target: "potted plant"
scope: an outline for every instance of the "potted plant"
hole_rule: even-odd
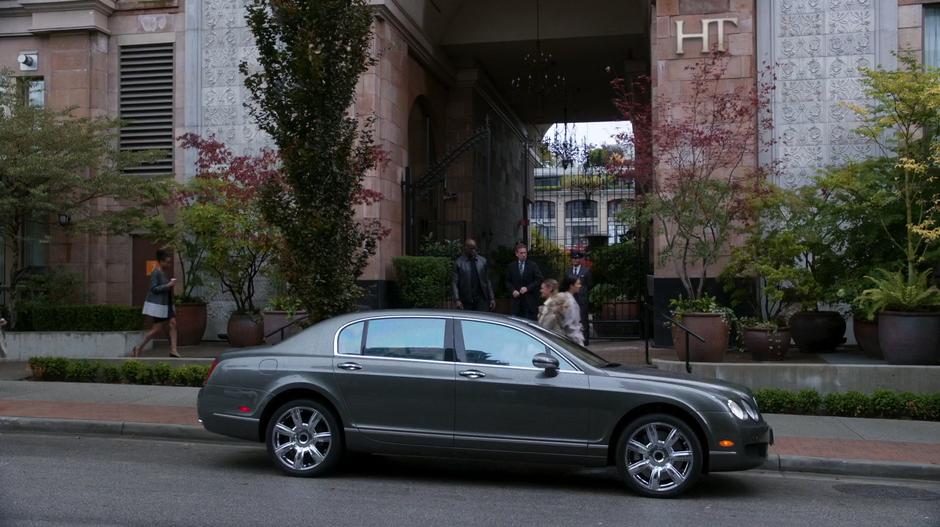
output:
[[[720,306],[714,297],[706,295],[698,299],[679,298],[670,300],[670,311],[673,318],[701,337],[705,342],[699,341],[693,337],[688,339],[690,350],[686,349],[685,331],[677,325],[671,325],[673,341],[679,361],[685,361],[687,352],[691,362],[723,362],[729,341],[730,330],[736,318],[730,309]]]
[[[589,253],[592,274],[595,282],[589,294],[592,309],[601,323],[595,325],[599,332],[606,331],[603,321],[613,321],[636,320],[639,315],[639,296],[644,278],[642,266],[638,264],[639,259],[636,240],[628,240],[608,246],[595,248]]]
[[[895,364],[936,364],[940,337],[937,312],[938,292],[929,282],[927,272],[918,272],[930,247],[940,236],[940,180],[937,176],[940,168],[940,93],[936,88],[940,81],[940,69],[924,66],[910,55],[898,55],[898,70],[863,69],[861,80],[868,104],[864,106],[851,106],[861,124],[855,132],[883,149],[885,168],[877,173],[884,190],[872,196],[864,205],[876,211],[898,206],[903,214],[903,230],[884,229],[884,245],[891,246],[904,262],[903,274],[878,269],[869,279],[873,286],[861,295],[872,303],[869,313],[878,312],[879,343],[886,360]]]
[[[259,204],[261,185],[276,175],[278,163],[276,155],[266,150],[256,156],[236,156],[224,145],[213,139],[204,139],[192,133],[180,137],[183,147],[197,150],[197,172],[185,192],[185,206],[181,207],[180,218],[205,248],[204,267],[219,283],[223,291],[230,295],[236,307],[227,324],[229,343],[235,347],[259,345],[263,342],[264,328],[260,314],[254,303],[255,280],[273,254],[277,239],[276,231],[264,220]]]
[[[919,273],[913,281],[908,281],[902,273],[878,269],[874,276],[867,277],[874,287],[864,291],[861,296],[867,308],[867,317],[874,318],[877,313],[879,343],[885,359],[889,364],[923,365],[936,365],[940,360],[940,289],[929,283],[930,270]]]
[[[761,82],[756,85],[739,84],[729,87],[725,78],[729,57],[716,51],[685,67],[690,91],[696,96],[675,100],[662,95],[650,105],[648,84],[628,86],[615,80],[615,105],[633,124],[633,133],[621,137],[634,147],[635,157],[623,171],[611,171],[630,175],[642,191],[637,191],[638,223],[653,225],[648,239],[655,240],[661,268],[671,268],[683,288],[684,302],[700,302],[709,306],[714,300],[705,295],[709,274],[726,254],[741,224],[748,222],[753,210],[747,206],[750,189],[763,185],[773,167],[756,166],[751,162],[771,145],[753,133],[755,128],[769,127],[772,82]],[[720,361],[727,343],[728,325],[716,312],[699,317],[682,316],[684,320],[696,319],[696,327],[714,338],[712,357]],[[653,119],[649,108],[667,104],[675,110]],[[699,324],[712,326],[706,331]]]

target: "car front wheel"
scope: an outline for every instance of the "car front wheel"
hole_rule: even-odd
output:
[[[338,421],[331,410],[320,403],[312,400],[294,400],[283,405],[275,411],[267,426],[266,439],[267,450],[278,468],[290,475],[295,476],[313,477],[325,474],[336,466],[343,450],[342,435],[338,425]]]
[[[616,456],[618,470],[631,490],[648,497],[665,498],[678,496],[690,488],[700,475],[703,464],[703,452],[699,441],[693,430],[682,420],[667,414],[652,414],[639,418],[628,424],[618,440]]]

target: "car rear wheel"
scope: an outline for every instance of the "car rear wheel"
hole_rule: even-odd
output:
[[[690,488],[701,474],[703,463],[703,452],[699,441],[693,430],[682,420],[667,414],[652,414],[639,418],[628,424],[618,440],[616,456],[618,470],[629,488],[635,492],[648,497],[665,498],[678,496]]]
[[[312,400],[294,400],[283,405],[275,411],[267,426],[266,439],[267,450],[278,468],[290,475],[295,476],[313,477],[323,475],[335,467],[343,451],[343,438],[336,418],[331,410],[320,403]]]

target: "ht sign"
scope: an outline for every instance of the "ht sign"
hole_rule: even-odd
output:
[[[724,50],[724,23],[730,23],[736,27],[738,26],[738,18],[717,18],[713,19],[701,19],[701,33],[690,33],[686,34],[684,31],[684,21],[680,20],[675,20],[676,28],[676,54],[681,56],[684,52],[683,47],[683,42],[685,39],[698,38],[702,40],[702,53],[707,53],[710,51],[709,44],[709,29],[712,23],[717,24],[717,50],[723,52]]]

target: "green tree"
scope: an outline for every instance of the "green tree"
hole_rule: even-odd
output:
[[[165,202],[169,192],[168,178],[144,178],[124,175],[124,169],[154,160],[166,152],[138,153],[119,149],[116,136],[119,123],[113,119],[73,117],[73,109],[55,111],[29,105],[15,78],[5,72],[0,72],[0,224],[8,265],[3,281],[11,293],[7,300],[11,316],[15,317],[19,283],[25,276],[22,257],[28,224],[35,221],[48,223],[50,218],[65,214],[71,218],[71,229],[98,234],[123,234],[133,229]]]
[[[905,55],[898,57],[901,67],[895,71],[864,69],[862,80],[865,93],[870,102],[865,105],[849,105],[863,125],[856,129],[857,133],[878,145],[885,155],[894,159],[894,169],[885,173],[886,188],[877,197],[881,203],[897,202],[903,205],[905,228],[901,236],[885,228],[886,239],[905,259],[907,281],[912,284],[919,280],[918,268],[930,243],[940,237],[940,211],[937,207],[937,149],[940,136],[940,69],[920,65],[915,58]]]
[[[266,219],[284,236],[277,258],[280,270],[314,321],[352,310],[362,293],[356,283],[386,230],[376,221],[358,221],[352,207],[371,204],[382,196],[363,188],[363,176],[381,160],[381,152],[374,146],[371,118],[362,123],[350,113],[358,77],[374,62],[370,55],[372,15],[364,0],[252,0],[248,7],[248,23],[258,47],[260,66],[256,69],[244,62],[240,67],[253,98],[248,107],[260,128],[270,135],[278,146],[283,164],[283,177],[270,180],[263,191],[263,209]]]

